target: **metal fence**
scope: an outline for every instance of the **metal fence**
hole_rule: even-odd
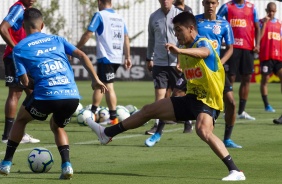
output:
[[[129,36],[132,37],[138,33],[141,33],[138,37],[131,42],[131,46],[136,47],[147,47],[147,36],[148,38],[147,29],[148,21],[150,14],[156,10],[160,7],[158,0],[145,0],[141,3],[135,3],[134,5],[135,0],[111,0],[114,6],[118,3],[120,4],[129,3],[129,9],[123,9],[117,10],[125,19],[129,32]],[[79,4],[77,0],[59,0],[60,8],[58,12],[65,17],[66,21],[65,25],[63,29],[59,31],[59,35],[66,37],[71,43],[76,44],[80,38],[83,33],[83,29],[86,27],[82,25],[81,21],[84,17],[81,16],[85,9]],[[185,0],[185,3],[190,6],[193,10],[194,14],[198,14],[203,12],[202,0]],[[265,16],[265,8],[268,2],[272,2],[267,0],[250,0],[250,2],[254,3],[258,10],[260,19]],[[1,4],[0,9],[0,19],[3,20],[7,13],[9,8],[16,0],[0,0]],[[277,18],[282,19],[282,13],[281,11],[282,3],[275,1],[277,5],[277,9],[278,11],[276,15]],[[51,0],[36,0],[47,8],[50,4]],[[90,41],[85,45],[92,46],[96,45],[94,39]],[[230,0],[219,0],[220,4],[218,8],[224,3]],[[2,38],[0,38],[0,44],[5,44]],[[93,8],[93,13],[97,11],[97,9]],[[48,30],[44,29],[43,31],[48,33]]]

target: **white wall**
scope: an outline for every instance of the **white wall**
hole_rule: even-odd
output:
[[[141,31],[143,31],[141,35],[136,39],[131,42],[131,46],[136,47],[147,47],[147,27],[148,21],[150,14],[160,7],[158,0],[146,0],[142,3],[133,4],[134,0],[112,0],[114,6],[116,1],[120,3],[126,2],[130,2],[130,8],[125,10],[117,10],[125,19],[127,24],[130,38],[136,34]],[[76,44],[80,38],[82,34],[82,27],[79,22],[80,18],[80,12],[83,11],[83,8],[78,6],[77,0],[60,0],[60,13],[64,15],[67,20],[65,25],[64,30],[60,30],[59,34],[68,38],[71,43]],[[272,1],[264,0],[248,0],[256,5],[260,18],[263,18],[265,15],[265,8],[267,4]],[[194,14],[198,14],[203,12],[203,8],[200,0],[185,0],[186,4],[190,6],[193,10]],[[9,8],[15,0],[1,0],[0,13],[0,20],[3,20],[7,13]],[[277,12],[276,17],[282,20],[282,3],[275,1],[277,5]],[[46,6],[50,3],[50,0],[36,0]],[[87,43],[87,45],[95,45],[95,40],[92,40]],[[230,0],[219,0],[220,4],[218,8],[224,3]],[[3,38],[0,38],[0,44],[4,44]],[[98,11],[93,9],[93,12]],[[43,31],[46,32],[45,28]]]

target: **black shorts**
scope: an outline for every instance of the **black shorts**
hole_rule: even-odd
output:
[[[115,78],[115,74],[120,65],[121,64],[111,64],[97,63],[97,74],[100,80],[105,83],[113,83]]]
[[[233,53],[227,62],[224,64],[225,72],[230,75],[236,75],[238,69],[240,75],[248,75],[253,73],[254,69],[254,60],[253,51],[244,49],[233,48]]]
[[[261,61],[260,64],[261,74],[263,74],[267,75],[272,74],[272,73],[277,74],[277,73],[282,67],[282,61],[274,60],[268,60],[266,61]]]
[[[228,78],[226,74],[225,77],[225,82],[223,94],[225,94],[231,91],[233,91],[233,88],[231,84],[229,79]]]
[[[212,108],[203,103],[202,101],[198,100],[197,99],[196,95],[190,94],[188,94],[182,97],[170,97],[171,100],[173,105],[175,116],[176,120],[179,121],[196,120],[197,116],[201,113],[206,113],[213,117],[214,124],[215,122],[215,121],[218,117],[220,113],[220,111]]]
[[[9,87],[19,87],[24,88],[23,84],[22,86],[18,77],[16,77],[15,70],[15,66],[12,58],[9,58],[7,57],[3,59],[5,71],[5,85]]]
[[[46,120],[49,114],[53,113],[53,117],[55,122],[58,126],[62,128],[66,126],[70,121],[70,119],[73,114],[76,110],[79,103],[79,99],[72,99],[52,100],[38,100],[34,99],[33,93],[24,100],[23,105],[25,108],[34,119],[42,121]]]
[[[170,66],[153,66],[152,72],[153,76],[154,84],[155,89],[166,89],[171,88],[171,89],[175,88],[176,83],[177,81],[180,77],[181,73],[180,74],[177,70],[176,72],[176,67]]]

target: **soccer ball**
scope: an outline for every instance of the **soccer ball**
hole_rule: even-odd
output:
[[[125,106],[118,105],[116,108],[117,117],[119,121],[120,122],[129,117],[130,115],[130,114],[127,108],[123,107]]]
[[[138,109],[136,106],[132,105],[128,105],[124,107],[129,111],[130,115],[131,115],[137,111]]]
[[[79,112],[79,113],[77,117],[77,121],[79,125],[83,126],[87,126],[88,125],[86,121],[87,118],[91,118],[94,122],[95,120],[95,116],[92,112],[91,110],[83,109]]]
[[[97,122],[103,122],[107,121],[110,117],[109,111],[108,108],[102,108],[98,111],[97,115],[98,119],[97,117]]]
[[[83,109],[91,110],[92,106],[92,104],[90,104],[84,107],[86,108]]]
[[[49,171],[52,167],[54,163],[53,155],[51,153],[48,149],[40,147],[36,148],[35,148],[29,153],[28,158],[28,165],[32,172],[37,173],[45,173]]]
[[[80,103],[79,103],[76,110],[73,114],[72,116],[76,117],[78,115],[79,111],[83,109],[83,105]]]

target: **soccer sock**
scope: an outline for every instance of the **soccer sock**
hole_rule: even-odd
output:
[[[65,145],[61,146],[58,146],[58,149],[61,156],[62,164],[66,162],[70,162],[69,153],[69,149],[70,151],[69,146],[70,145]]]
[[[109,136],[107,137],[112,137],[116,136],[116,135],[121,133],[127,130],[123,127],[122,122],[121,122],[117,124],[109,127],[106,127],[104,131],[105,135]]]
[[[92,104],[91,111],[95,114],[98,107],[93,105]]]
[[[225,140],[230,139],[232,133],[233,127],[232,125],[225,125],[224,139]]]
[[[233,170],[240,171],[234,163],[230,155],[229,155],[224,158],[222,160],[227,167],[229,171]]]
[[[2,140],[4,140],[8,139],[9,135],[10,132],[14,122],[14,118],[5,118],[5,121],[4,132],[2,136]]]
[[[110,118],[110,120],[114,120],[116,118],[117,114],[116,115],[116,110],[109,110]]]
[[[245,109],[246,104],[246,100],[242,99],[240,99],[239,104],[238,114],[242,114],[242,113]]]
[[[157,127],[156,133],[162,134],[163,129],[164,129],[165,124],[166,123],[161,120],[160,119]]]
[[[6,153],[4,159],[6,161],[12,161],[14,154],[19,144],[20,143],[17,143],[11,140],[8,140],[6,149]]]
[[[268,104],[269,106],[267,95],[262,95],[262,98],[265,108]]]

